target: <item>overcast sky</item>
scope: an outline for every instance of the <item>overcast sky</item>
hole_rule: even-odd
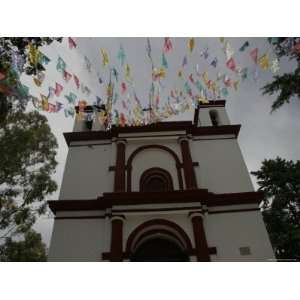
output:
[[[105,99],[105,84],[108,80],[109,68],[103,67],[100,48],[104,48],[108,53],[111,67],[115,66],[120,74],[120,82],[124,81],[124,71],[117,59],[117,53],[121,43],[126,53],[126,61],[130,66],[135,90],[138,97],[145,106],[147,105],[149,89],[151,82],[151,65],[145,49],[147,38],[75,38],[78,48],[69,50],[65,38],[62,44],[54,43],[50,46],[43,48],[43,53],[53,59],[48,66],[45,81],[40,89],[32,84],[32,79],[24,77],[23,82],[29,86],[32,94],[37,96],[41,93],[47,95],[49,85],[54,86],[56,81],[64,84],[63,96],[73,90],[80,98],[92,103],[97,95]],[[276,96],[262,96],[260,88],[272,79],[272,72],[259,70],[258,79],[255,83],[251,74],[247,80],[242,81],[237,92],[231,89],[227,98],[226,109],[232,124],[241,124],[242,126],[238,140],[249,171],[258,170],[264,158],[274,158],[278,156],[288,159],[295,160],[300,159],[300,143],[299,139],[300,125],[299,119],[300,101],[295,100],[270,115],[271,105]],[[191,73],[195,73],[197,63],[201,73],[207,71],[211,80],[215,79],[218,71],[225,73],[234,79],[237,78],[232,71],[228,70],[225,65],[226,61],[219,38],[196,38],[195,48],[191,54],[188,50],[187,45],[188,38],[172,38],[173,50],[166,54],[168,66],[166,79],[162,81],[161,102],[165,100],[171,89],[175,88],[182,89],[184,81],[180,80],[177,75],[178,71],[182,64],[183,58],[187,54],[188,65],[183,69],[186,77]],[[68,148],[63,137],[62,133],[72,131],[74,119],[64,117],[63,110],[56,114],[45,113],[52,129],[57,138],[59,145],[57,157],[58,164],[56,173],[54,177],[60,188]],[[250,74],[254,69],[254,64],[248,54],[251,49],[258,47],[260,56],[269,49],[270,58],[274,57],[265,38],[227,38],[235,52],[234,58],[238,66],[249,68]],[[77,75],[83,83],[91,89],[90,95],[77,91],[74,83],[63,83],[62,77],[55,68],[58,55],[62,57],[67,64],[66,70]],[[52,231],[53,219],[43,215],[37,223],[35,227],[43,236],[44,241],[49,244]],[[154,65],[158,67],[161,65],[163,38],[150,38]],[[279,74],[295,69],[295,63],[283,59],[280,64],[281,68]],[[189,112],[178,116],[177,120],[192,120],[193,113]],[[84,56],[88,57],[92,65],[90,73],[85,67]],[[239,49],[247,39],[250,45],[243,53]],[[219,58],[217,68],[210,66],[211,62],[215,57]],[[207,47],[209,55],[206,60],[201,54]],[[48,199],[58,199],[59,189],[55,194],[51,195]],[[132,95],[133,90],[131,86],[126,94]],[[104,83],[99,84],[97,76],[100,76]],[[66,104],[64,97],[57,99]],[[255,178],[251,178],[255,186]]]

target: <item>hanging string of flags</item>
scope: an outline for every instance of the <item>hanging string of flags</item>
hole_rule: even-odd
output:
[[[117,51],[116,57],[119,65],[111,66],[110,61],[110,55],[104,48],[100,48],[100,55],[103,71],[101,75],[97,71],[98,82],[106,91],[106,101],[94,93],[75,73],[59,53],[55,65],[58,76],[53,85],[48,87],[48,96],[41,93],[39,98],[29,95],[29,88],[24,85],[19,86],[17,90],[10,90],[8,85],[5,85],[9,72],[16,72],[19,76],[24,69],[24,61],[14,52],[12,69],[7,72],[0,71],[0,92],[10,95],[27,95],[31,98],[34,108],[49,112],[58,112],[63,110],[66,117],[77,117],[80,121],[84,118],[91,121],[97,117],[99,122],[109,128],[113,125],[118,126],[132,125],[137,126],[158,121],[191,109],[201,103],[207,103],[212,99],[214,100],[229,96],[230,90],[236,91],[240,88],[240,83],[252,77],[254,81],[258,80],[259,70],[264,71],[270,70],[273,74],[278,73],[280,69],[278,57],[270,50],[273,44],[277,42],[277,38],[269,38],[267,41],[270,46],[268,50],[260,54],[259,48],[254,46],[247,40],[238,48],[238,53],[248,56],[252,62],[252,65],[241,67],[236,58],[236,52],[227,38],[220,38],[221,48],[225,56],[225,64],[221,65],[222,59],[216,56],[206,47],[200,50],[200,57],[207,61],[208,67],[217,71],[216,78],[211,77],[206,69],[202,73],[198,64],[194,67],[195,71],[189,74],[188,67],[197,46],[195,38],[187,38],[187,51],[177,72],[179,83],[176,87],[167,91],[167,97],[162,97],[162,91],[166,91],[165,83],[169,72],[169,55],[176,50],[170,37],[166,37],[163,41],[159,66],[155,65],[152,54],[152,49],[150,39],[146,38],[146,54],[151,64],[151,83],[149,93],[149,107],[143,107],[135,91],[134,80],[131,67],[122,44]],[[30,43],[27,53],[29,61],[33,65],[42,64],[46,68],[54,60],[49,58],[36,47]],[[46,71],[40,71],[33,77],[33,81],[37,88],[42,87],[46,77]],[[295,44],[293,39],[287,39],[286,48],[293,53],[300,54],[300,42]],[[82,54],[84,68],[89,74],[94,72],[91,60],[86,55]],[[69,51],[79,51],[78,44],[75,39],[68,37],[67,42]],[[81,93],[87,97],[93,96],[92,112],[85,113],[86,108],[90,103],[77,94]],[[64,95],[65,87],[74,84],[74,90]],[[220,70],[225,67],[229,71],[225,73]],[[78,112],[75,111],[75,106],[79,106]]]

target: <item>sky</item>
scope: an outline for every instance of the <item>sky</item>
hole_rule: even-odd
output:
[[[55,86],[55,82],[61,83],[64,87],[61,97],[55,99],[67,105],[67,100],[62,96],[71,92],[75,92],[79,99],[83,99],[92,104],[97,96],[105,100],[105,87],[109,78],[109,68],[103,66],[102,61],[101,48],[105,49],[109,57],[109,65],[116,68],[119,73],[118,87],[124,80],[124,69],[116,57],[121,44],[124,48],[126,56],[125,64],[129,64],[133,81],[133,85],[128,85],[128,90],[123,96],[120,90],[118,91],[120,98],[131,99],[134,91],[145,108],[148,104],[148,97],[151,81],[151,64],[145,49],[147,42],[146,38],[74,38],[77,44],[76,49],[69,49],[66,37],[61,44],[56,42],[40,50],[52,60],[48,65],[45,79],[41,87],[36,87],[33,83],[31,78],[24,75],[22,79],[23,83],[30,87],[31,94],[38,97],[41,93],[47,95],[49,86]],[[270,96],[262,95],[261,87],[272,80],[273,72],[259,70],[256,82],[251,73],[245,81],[241,82],[237,91],[230,89],[229,95],[221,98],[226,100],[226,109],[232,124],[242,124],[238,141],[249,171],[259,170],[262,160],[278,156],[290,160],[300,160],[300,143],[299,139],[300,125],[299,119],[300,101],[295,100],[271,114],[271,105],[277,95]],[[238,77],[225,66],[226,60],[219,38],[195,38],[195,49],[190,53],[187,46],[188,38],[171,38],[173,45],[173,50],[166,54],[168,65],[167,74],[160,87],[161,103],[165,101],[171,89],[182,89],[185,80],[178,78],[178,71],[181,67],[185,54],[188,62],[184,69],[185,78],[191,73],[195,76],[197,64],[200,73],[207,71],[210,79],[215,79],[218,71],[226,74],[233,78]],[[48,117],[50,126],[58,141],[57,160],[58,164],[54,178],[60,187],[68,149],[62,133],[72,131],[74,120],[70,117],[66,118],[62,110],[58,113],[42,113]],[[255,70],[255,66],[248,52],[257,46],[259,49],[259,57],[268,51],[270,57],[274,58],[266,38],[225,38],[231,45],[235,52],[233,56],[238,66],[248,67],[250,73]],[[61,75],[56,69],[56,62],[59,55],[67,64],[66,70],[78,76],[81,82],[91,90],[90,95],[77,89],[72,79],[68,84],[64,82]],[[34,228],[42,234],[44,242],[49,246],[53,223],[53,215],[49,214],[40,218]],[[150,38],[154,67],[160,67],[164,38]],[[296,66],[294,62],[283,59],[280,63],[281,70],[279,74],[293,70]],[[174,120],[193,120],[193,112],[189,111],[170,118]],[[238,51],[245,41],[249,41],[250,46],[243,52]],[[87,71],[84,56],[88,58],[91,64],[91,72]],[[209,65],[215,57],[219,58],[217,68]],[[50,195],[48,199],[58,200],[59,190],[55,193]],[[206,60],[201,54],[207,47],[209,55]],[[255,188],[257,188],[255,178],[251,177]],[[115,107],[122,109],[119,100]],[[103,84],[99,84],[99,77],[103,80]]]

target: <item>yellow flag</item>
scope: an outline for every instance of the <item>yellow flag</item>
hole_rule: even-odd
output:
[[[206,70],[202,75],[203,80],[206,85],[208,81],[208,74]]]
[[[45,111],[48,111],[49,107],[48,99],[45,95],[41,94],[42,109]]]
[[[236,92],[238,89],[240,81],[238,80],[233,82],[233,86]]]
[[[180,70],[178,72],[178,77],[181,78],[183,77],[183,72],[184,71]]]
[[[264,70],[268,70],[269,66],[269,57],[267,52],[266,54],[264,54],[261,58],[260,56],[259,63],[260,67]]]
[[[190,38],[188,42],[188,46],[191,53],[192,52],[194,48],[195,44],[195,39],[194,38]]]
[[[109,64],[109,60],[107,52],[102,48],[101,47],[101,52],[102,56],[103,60],[102,58],[103,66],[105,66]]]
[[[219,38],[221,43],[224,43],[224,37],[221,37]]]
[[[126,81],[130,81],[130,66],[127,64],[126,63],[125,70],[125,77]]]
[[[29,51],[28,56],[30,64],[35,65],[37,65],[39,58],[39,49],[38,51],[37,47],[30,43],[28,46]]]
[[[165,78],[166,73],[164,68],[160,68],[158,74],[160,78]]]

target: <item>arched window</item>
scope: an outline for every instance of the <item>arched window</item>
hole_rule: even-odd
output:
[[[211,121],[213,126],[217,126],[220,125],[219,116],[217,111],[215,110],[210,110],[209,113]]]
[[[171,175],[165,170],[160,168],[150,168],[143,173],[140,180],[140,191],[145,192],[160,192],[173,190],[173,186],[172,179]]]

